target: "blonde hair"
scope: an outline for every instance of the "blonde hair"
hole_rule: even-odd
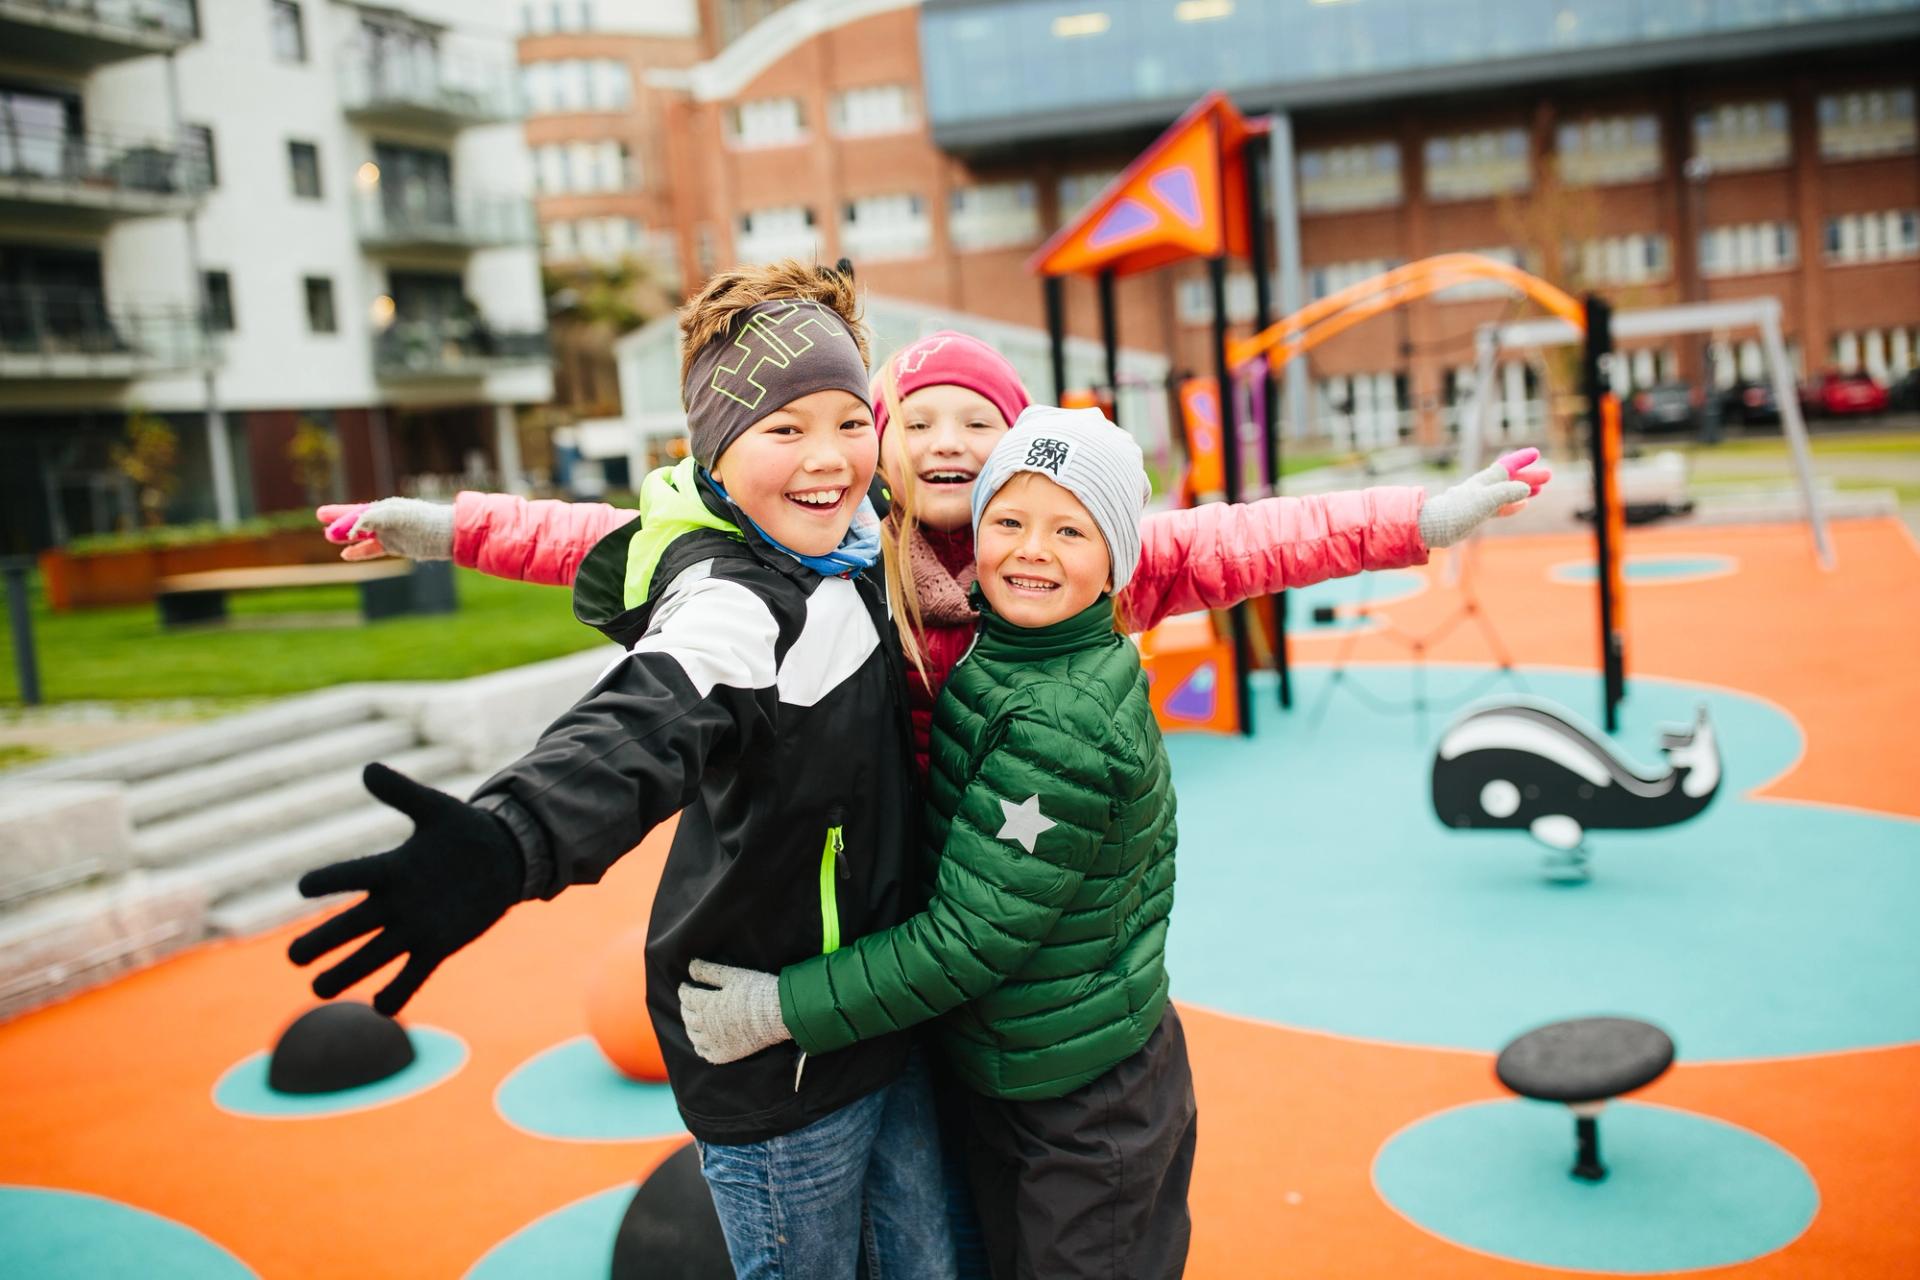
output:
[[[883,533],[883,574],[887,595],[905,655],[930,693],[934,688],[925,663],[923,611],[912,579],[911,544],[919,525],[917,506],[919,480],[905,453],[906,430],[897,370],[899,351],[885,359],[878,382],[888,413],[889,430],[881,437],[881,466],[892,501]]]
[[[682,385],[694,356],[715,338],[726,333],[740,314],[758,303],[786,299],[812,301],[828,307],[845,320],[854,336],[863,366],[871,365],[871,344],[849,266],[824,267],[789,259],[715,274],[680,311]]]

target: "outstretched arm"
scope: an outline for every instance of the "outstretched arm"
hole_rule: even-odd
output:
[[[451,506],[404,498],[387,498],[371,504],[326,504],[315,511],[330,541],[347,544],[342,559],[359,560],[395,555],[417,560],[450,559],[493,576],[550,585],[571,585],[583,557],[608,531],[637,516],[635,511],[602,504],[523,499],[514,495],[462,491]]]
[[[1491,468],[1431,499],[1418,487],[1381,486],[1322,495],[1271,498],[1242,504],[1212,504],[1150,515],[1143,520],[1141,562],[1121,598],[1122,615],[1131,629],[1144,630],[1173,614],[1229,607],[1247,599],[1367,570],[1393,569],[1426,563],[1430,549],[1458,539],[1486,518],[1513,510],[1550,478],[1547,468],[1536,466],[1538,451],[1529,449],[1505,456]]]

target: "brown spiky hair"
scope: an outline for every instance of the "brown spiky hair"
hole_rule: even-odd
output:
[[[870,339],[855,290],[851,265],[844,258],[836,268],[787,259],[716,274],[681,310],[682,361],[681,376],[683,387],[691,361],[712,339],[727,333],[740,314],[758,303],[786,299],[814,301],[828,307],[844,319],[853,333],[863,365],[871,364]]]

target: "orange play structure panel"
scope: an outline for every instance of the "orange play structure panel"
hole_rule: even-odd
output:
[[[449,961],[408,1008],[407,1019],[461,1036],[471,1054],[459,1072],[427,1091],[371,1110],[320,1120],[242,1118],[213,1105],[214,1082],[310,1004],[306,975],[283,960],[294,926],[249,941],[212,945],[0,1027],[0,1182],[90,1192],[158,1213],[200,1231],[264,1277],[458,1277],[499,1241],[561,1206],[643,1176],[682,1140],[574,1142],[538,1138],[509,1126],[492,1107],[499,1083],[533,1056],[587,1030],[587,985],[602,955],[646,916],[668,834],[659,830],[597,886],[517,909],[479,945]],[[1504,1097],[1486,1053],[1403,1047],[1290,1029],[1185,1005],[1202,1134],[1193,1194],[1192,1277],[1472,1278],[1565,1274],[1466,1251],[1401,1218],[1371,1185],[1373,1157],[1397,1130],[1447,1107]],[[1628,554],[1717,554],[1737,557],[1739,572],[1675,588],[1630,586],[1629,677],[1661,676],[1736,688],[1782,705],[1806,733],[1805,754],[1766,795],[1920,818],[1914,761],[1920,710],[1920,548],[1894,520],[1835,524],[1838,571],[1821,572],[1803,526],[1628,531]],[[1919,1044],[1749,1063],[1680,1064],[1637,1099],[1724,1120],[1768,1137],[1801,1160],[1819,1188],[1819,1209],[1806,1233],[1773,1255],[1710,1273],[1795,1280],[1920,1275]],[[1490,539],[1476,553],[1473,588],[1518,663],[1597,669],[1594,588],[1550,581],[1552,566],[1592,555],[1590,537]],[[1295,661],[1312,665],[1350,644],[1353,662],[1404,662],[1390,636],[1295,638]],[[1419,634],[1457,604],[1434,566],[1430,590],[1383,607],[1398,630]],[[1486,662],[1472,628],[1457,628],[1427,654],[1437,662]],[[1266,714],[1260,732],[1286,733],[1286,720]],[[1205,929],[1206,921],[1176,916],[1176,928]]]

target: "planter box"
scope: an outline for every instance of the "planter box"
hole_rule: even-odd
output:
[[[311,531],[295,530],[174,547],[72,554],[56,549],[42,553],[39,562],[49,606],[56,611],[90,607],[149,603],[155,598],[157,583],[163,577],[190,573],[296,564],[326,564],[336,562],[340,548],[325,541],[317,523]]]

